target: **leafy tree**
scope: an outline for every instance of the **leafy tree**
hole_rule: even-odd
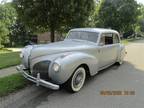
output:
[[[8,30],[5,26],[5,25],[1,20],[0,23],[0,48],[4,47],[3,45],[5,42],[6,44],[8,40],[7,33],[8,35]]]
[[[15,9],[13,7],[10,3],[5,3],[7,4],[0,4],[0,46],[3,47],[1,46],[9,42],[9,36],[8,35],[10,31],[9,28],[14,22],[15,24],[16,16],[17,16],[16,13]]]
[[[45,31],[50,30],[51,34],[51,41],[54,42],[55,38],[55,31],[56,31],[67,28],[69,29],[75,27],[81,27],[85,26],[86,20],[88,20],[89,16],[91,13],[94,7],[94,1],[92,0],[13,0],[13,4],[14,3],[19,16],[22,21],[26,23],[25,24],[33,30],[36,31],[41,30]]]
[[[144,34],[144,5],[141,4],[138,9],[140,11],[140,15],[138,17],[138,21],[136,22],[138,22],[136,27],[136,31],[139,32],[143,32]]]
[[[30,41],[30,38],[32,34],[31,31],[27,30],[27,29],[23,23],[18,20],[14,23],[16,24],[11,25],[10,30],[9,36],[10,40],[10,46],[22,46],[26,44],[26,42]]]
[[[101,27],[110,28],[118,30],[118,31],[124,33],[122,32],[126,32],[133,29],[137,20],[138,12],[137,8],[138,8],[137,2],[134,0],[102,0],[100,4],[98,11],[97,9],[96,19],[94,19],[98,21],[97,26]]]

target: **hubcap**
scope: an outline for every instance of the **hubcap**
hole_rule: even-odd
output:
[[[83,75],[82,73],[78,73],[75,79],[74,78],[74,82],[73,82],[75,87],[77,87],[82,83]]]

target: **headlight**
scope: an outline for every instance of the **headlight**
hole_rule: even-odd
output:
[[[23,58],[23,53],[20,53],[20,58]]]
[[[24,54],[24,48],[21,50],[20,57],[21,58],[25,57],[24,56],[23,52]]]
[[[57,63],[54,63],[52,68],[54,68],[52,69],[56,72],[58,72],[60,68],[60,65]]]

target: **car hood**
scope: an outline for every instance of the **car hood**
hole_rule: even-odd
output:
[[[34,45],[32,50],[31,52],[31,56],[29,57],[33,58],[42,56],[54,54],[67,52],[72,51],[77,51],[89,48],[93,46],[95,44],[93,43],[88,41],[74,40],[64,40],[66,41],[62,41],[48,44],[42,45]]]

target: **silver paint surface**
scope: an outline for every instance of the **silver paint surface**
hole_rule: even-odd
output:
[[[103,69],[111,65],[116,62],[118,62],[123,59],[125,54],[125,50],[124,46],[120,43],[109,45],[100,46],[99,44],[100,38],[102,33],[114,33],[118,35],[119,36],[118,32],[114,30],[106,29],[86,28],[83,28],[79,29],[73,29],[69,31],[80,31],[91,32],[95,32],[99,33],[99,35],[97,43],[92,42],[83,40],[71,39],[66,39],[63,41],[47,44],[41,45],[37,45],[27,46],[22,52],[24,56],[22,60],[22,64],[26,66],[24,67],[28,67],[28,62],[29,60],[29,65],[32,72],[33,72],[32,67],[37,63],[41,61],[48,60],[52,61],[51,62],[49,69],[49,74],[51,79],[57,84],[61,84],[67,81],[73,73],[76,68],[82,64],[84,64],[88,66],[90,71],[90,75],[92,76],[96,74],[98,71]],[[59,64],[60,64],[60,71],[58,72],[54,72],[52,69],[53,63],[55,62]]]

